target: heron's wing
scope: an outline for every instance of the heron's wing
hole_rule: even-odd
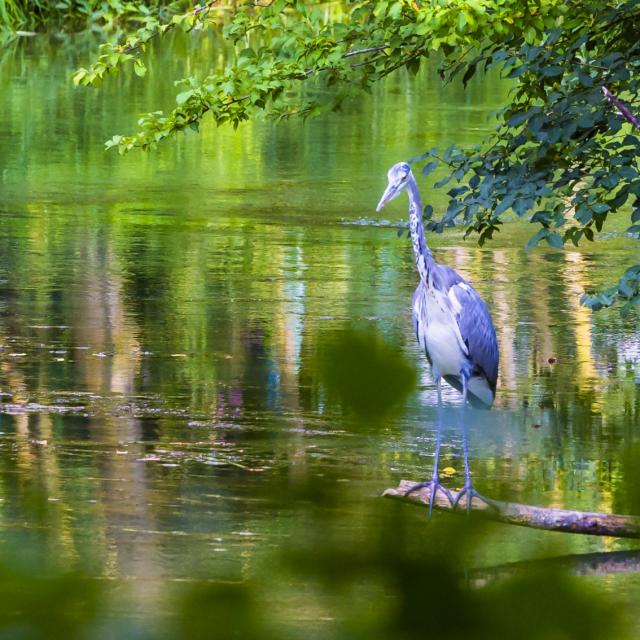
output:
[[[412,301],[412,308],[414,329],[418,342],[423,350],[430,364],[432,364],[431,359],[426,344],[427,311],[426,294],[426,290],[424,285],[421,281],[415,289]]]
[[[498,370],[499,354],[495,330],[489,312],[483,300],[471,285],[459,276],[459,280],[449,287],[448,296],[457,320],[461,335],[468,349],[468,355],[473,364],[474,369],[478,369],[484,374],[491,389],[495,392]]]

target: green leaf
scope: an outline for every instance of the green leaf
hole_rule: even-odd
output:
[[[563,248],[564,244],[562,236],[557,233],[554,232],[547,234],[546,239],[549,245],[555,248],[559,248],[559,249]]]
[[[423,176],[427,176],[435,170],[438,166],[439,162],[437,161],[432,161],[428,163],[422,168],[422,174]]]
[[[78,86],[81,82],[87,75],[88,73],[87,69],[83,68],[79,68],[73,76],[73,82],[75,86]]]
[[[138,77],[143,77],[146,75],[147,69],[145,65],[140,61],[136,60],[134,64],[134,71]]]
[[[507,78],[512,79],[518,78],[524,74],[527,70],[528,66],[523,64],[513,69],[507,74]]]
[[[513,205],[514,201],[514,195],[508,195],[495,207],[494,213],[497,217],[509,209]]]
[[[526,244],[525,250],[529,251],[535,247],[542,239],[548,237],[549,231],[545,228],[538,231]]]
[[[118,135],[114,135],[111,139],[106,141],[105,144],[105,149],[108,149],[112,147],[117,146],[119,145],[122,139],[122,136]]]
[[[532,44],[536,41],[537,37],[537,32],[534,26],[530,25],[524,31],[524,36],[525,40],[528,44]]]
[[[176,102],[178,105],[182,105],[186,103],[194,94],[194,90],[188,90],[177,94],[176,98]]]
[[[476,64],[470,64],[467,68],[464,74],[462,79],[463,85],[466,88],[468,81],[472,78],[476,71]]]
[[[452,175],[447,175],[449,176],[446,176],[442,179],[434,184],[434,188],[438,189],[441,188],[449,183],[453,177]]]
[[[542,77],[556,77],[562,75],[564,71],[564,68],[558,65],[552,65],[548,66],[544,65],[542,69]]]
[[[609,211],[609,206],[607,203],[599,202],[601,203],[597,203],[592,206],[592,210],[596,213],[600,214],[605,213]]]
[[[241,51],[238,55],[238,59],[254,59],[258,56],[256,56],[256,52],[250,47],[248,47]]]
[[[420,58],[411,58],[405,65],[409,73],[413,76],[417,75],[420,67]]]
[[[447,193],[450,197],[454,198],[464,193],[468,190],[468,186],[462,185],[464,186],[455,187],[449,190]]]
[[[517,113],[510,117],[507,123],[509,127],[516,127],[520,125],[528,119],[531,114],[531,110],[522,111]]]
[[[519,198],[513,203],[512,207],[518,216],[522,216],[534,206],[534,202],[532,199],[524,198]]]

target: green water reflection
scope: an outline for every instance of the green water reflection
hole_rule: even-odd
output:
[[[446,536],[447,517],[426,525],[425,514],[401,511],[374,498],[401,478],[423,478],[432,464],[435,388],[412,334],[409,304],[416,280],[409,243],[395,236],[406,206],[396,203],[379,217],[373,212],[389,165],[436,145],[478,141],[491,125],[488,115],[499,106],[507,90],[497,79],[475,83],[467,94],[454,85],[443,89],[436,74],[424,70],[415,82],[398,76],[342,114],[308,122],[250,122],[236,131],[207,125],[200,136],[186,135],[150,155],[104,153],[102,143],[114,133],[132,130],[137,113],[153,105],[169,107],[173,88],[167,79],[201,71],[220,55],[217,40],[201,37],[152,54],[148,83],[126,75],[110,80],[101,92],[73,90],[69,70],[85,61],[93,44],[34,40],[6,49],[0,61],[0,475],[0,545],[15,550],[29,540],[46,561],[108,581],[115,612],[158,612],[168,583],[201,579],[236,584],[279,574],[278,552],[307,543],[322,554],[322,543],[362,539],[404,517],[415,556]],[[616,311],[593,315],[577,303],[583,287],[611,282],[638,251],[622,234],[580,250],[523,252],[527,226],[516,222],[481,250],[457,230],[431,240],[439,258],[468,276],[489,303],[499,335],[501,367],[496,409],[475,419],[470,432],[475,483],[484,493],[528,503],[592,510],[640,512],[640,505],[625,483],[636,476],[628,455],[637,438],[640,341],[636,317],[621,320]],[[348,325],[376,332],[418,369],[419,385],[400,414],[364,424],[331,402],[318,367],[319,342],[337,340]],[[463,552],[466,569],[548,555],[628,549],[629,543],[496,527]],[[313,579],[272,584],[282,618],[306,629],[307,637],[326,637],[346,610],[319,595]],[[448,391],[443,465],[457,470],[450,483],[461,483],[459,397]],[[595,586],[632,603],[640,583],[633,574],[593,579]],[[427,195],[436,208],[443,203],[437,194]]]

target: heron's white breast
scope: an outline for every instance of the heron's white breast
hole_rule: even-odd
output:
[[[441,375],[459,375],[466,361],[467,350],[463,342],[451,302],[442,292],[429,288],[425,295],[427,321],[424,330],[424,341],[433,365]]]
[[[428,352],[434,367],[438,370],[441,375],[459,375],[465,363],[465,357],[459,346],[456,333],[450,325],[443,323],[430,321],[425,332],[425,341]]]

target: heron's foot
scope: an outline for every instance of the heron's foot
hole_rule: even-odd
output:
[[[430,491],[429,496],[429,518],[432,516],[433,506],[435,502],[435,497],[438,491],[445,495],[450,504],[454,507],[454,498],[450,490],[442,485],[437,477],[435,477],[431,480],[415,484],[405,491],[404,495],[406,496],[413,492],[427,487]]]
[[[466,483],[464,487],[458,492],[452,504],[452,505],[455,510],[463,497],[466,496],[466,507],[467,515],[471,514],[472,500],[476,498],[484,503],[490,508],[497,511],[498,507],[495,502],[495,501],[485,497],[479,493],[472,487],[471,483]]]

